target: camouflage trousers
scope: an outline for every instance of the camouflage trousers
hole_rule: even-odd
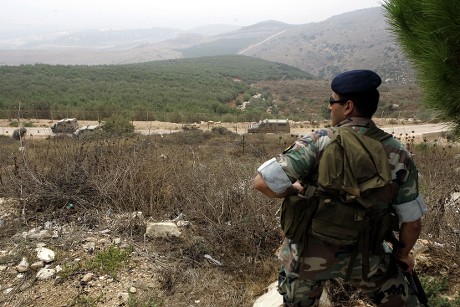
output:
[[[325,283],[329,280],[339,278],[345,278],[352,252],[352,248],[328,244],[310,235],[305,252],[299,257],[299,246],[286,238],[279,250],[278,256],[281,261],[278,284],[278,291],[283,297],[284,305],[289,307],[318,306]],[[391,250],[385,243],[382,247],[383,251],[382,255],[370,255],[370,272],[366,281],[362,277],[361,255],[358,255],[354,263],[349,282],[372,300],[376,306],[392,306],[420,306],[416,297],[410,292],[408,284],[403,274],[391,264]]]

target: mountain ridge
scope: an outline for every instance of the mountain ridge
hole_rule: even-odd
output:
[[[128,30],[105,30],[70,33],[48,39],[36,39],[15,49],[6,49],[5,45],[8,41],[0,40],[0,65],[44,64],[63,65],[74,65],[123,64],[182,58],[237,54],[241,54],[293,66],[313,74],[321,79],[327,79],[341,71],[357,68],[367,68],[375,70],[388,82],[403,83],[415,81],[414,73],[410,63],[402,52],[392,34],[386,21],[383,8],[376,7],[354,11],[334,16],[321,22],[313,22],[297,25],[293,25],[273,20],[269,20],[221,33],[210,35],[168,28],[159,28]]]

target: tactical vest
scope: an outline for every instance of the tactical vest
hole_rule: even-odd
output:
[[[333,136],[331,141],[322,152],[311,178],[308,177],[304,195],[286,197],[283,201],[281,209],[281,226],[285,236],[301,246],[306,246],[307,234],[310,230],[313,235],[325,242],[336,245],[348,245],[354,247],[351,261],[347,271],[347,277],[350,276],[356,256],[361,252],[363,260],[363,278],[367,278],[369,271],[369,254],[379,254],[382,243],[387,235],[398,227],[397,217],[394,213],[391,205],[395,188],[391,178],[391,173],[387,155],[384,150],[381,142],[392,136],[376,127],[369,128],[364,134],[355,133],[351,127],[333,128]]]

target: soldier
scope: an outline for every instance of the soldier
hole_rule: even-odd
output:
[[[314,234],[310,225],[306,232],[306,240],[297,242],[286,237],[278,252],[281,265],[279,276],[278,291],[283,296],[284,306],[318,306],[325,282],[331,279],[344,278],[367,294],[377,306],[418,306],[417,299],[411,292],[402,272],[394,264],[396,259],[407,267],[406,271],[411,271],[414,267],[414,260],[410,252],[421,232],[421,218],[427,211],[426,206],[418,190],[418,174],[410,153],[401,143],[390,136],[381,141],[383,157],[388,159],[391,178],[380,200],[392,208],[399,219],[399,240],[402,247],[392,251],[386,242],[378,243],[378,252],[372,251],[368,254],[352,255],[357,246],[332,244],[324,241]],[[304,186],[298,180],[308,177],[317,170],[321,155],[334,136],[334,131],[348,127],[358,134],[363,134],[376,125],[371,119],[376,110],[379,99],[378,87],[381,83],[381,79],[375,72],[368,70],[351,70],[338,75],[331,82],[332,96],[329,101],[329,109],[333,128],[317,130],[300,138],[289,148],[275,158],[267,161],[258,168],[258,173],[254,180],[254,188],[271,198],[283,198],[304,193]],[[364,263],[368,270],[363,274]]]

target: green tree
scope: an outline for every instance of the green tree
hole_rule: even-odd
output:
[[[454,133],[460,137],[460,78],[460,1],[456,0],[385,0],[383,6],[386,11],[386,15],[392,30],[404,50],[413,63],[418,79],[425,94],[425,104],[431,108],[439,111],[445,118],[454,122]]]

